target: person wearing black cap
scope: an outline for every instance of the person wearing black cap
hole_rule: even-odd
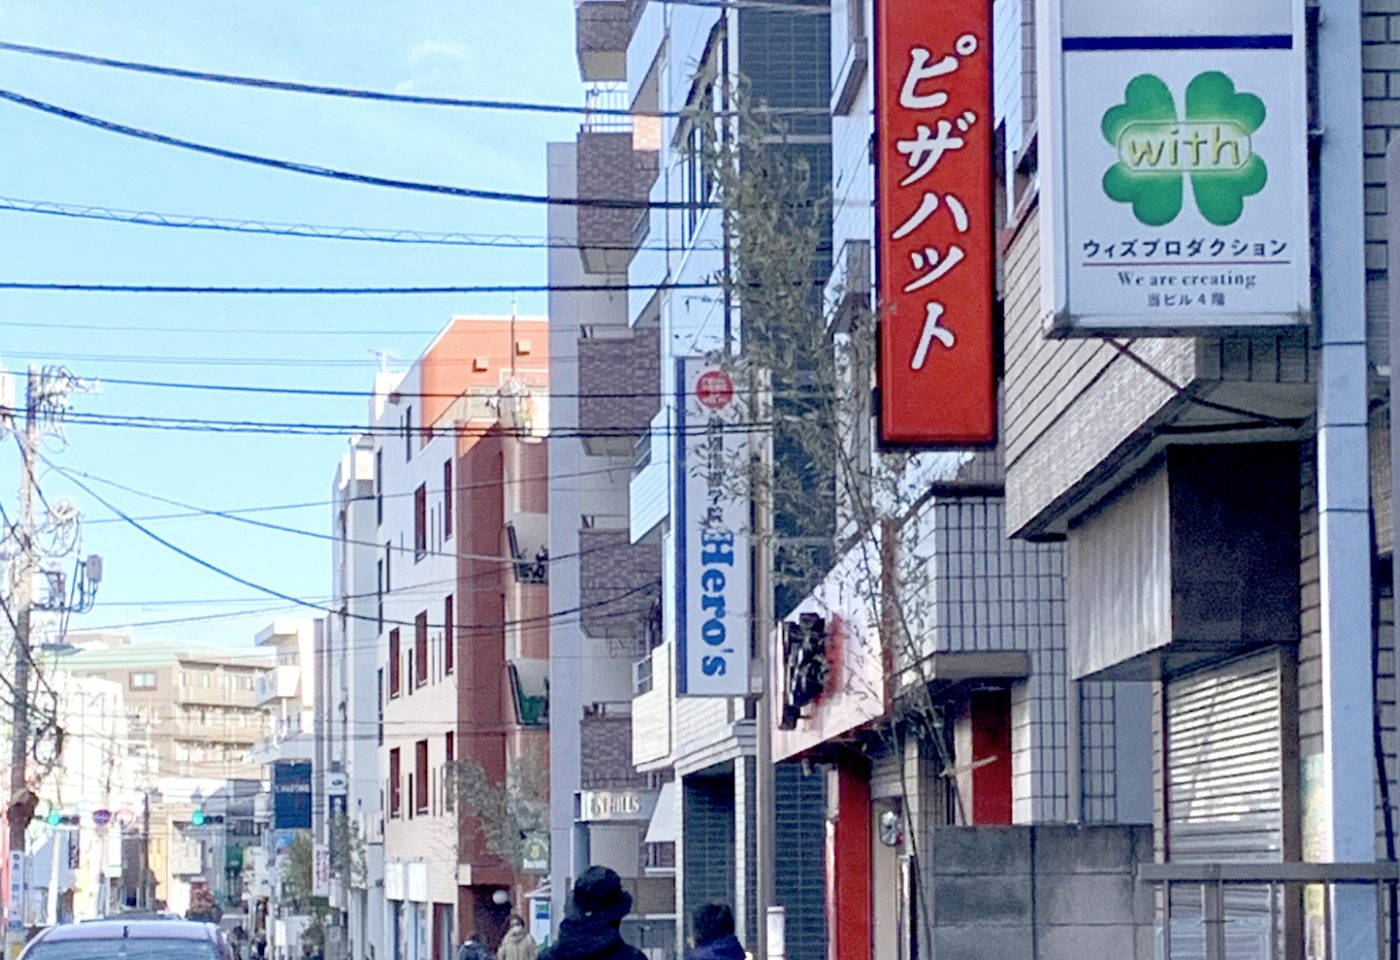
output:
[[[592,865],[579,877],[574,886],[572,901],[572,913],[561,924],[557,940],[539,954],[539,960],[648,960],[643,953],[622,940],[619,930],[622,919],[631,911],[632,897],[622,887],[619,876],[609,868]]]

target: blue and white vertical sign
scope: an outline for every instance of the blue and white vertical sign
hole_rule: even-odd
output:
[[[678,696],[747,696],[751,653],[751,626],[749,452],[749,397],[719,363],[700,358],[679,358],[676,362],[676,404],[678,413],[674,529],[677,554],[677,653],[676,692]]]

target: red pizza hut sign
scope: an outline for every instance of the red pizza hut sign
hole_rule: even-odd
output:
[[[991,0],[876,0],[877,255],[880,307],[880,436],[887,445],[983,445],[996,440],[996,400],[993,361],[994,325],[994,234],[992,191]]]

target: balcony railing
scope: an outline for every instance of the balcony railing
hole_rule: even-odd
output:
[[[1331,891],[1338,885],[1370,887],[1377,900],[1376,960],[1391,955],[1387,941],[1387,906],[1400,892],[1400,863],[1341,863],[1147,863],[1138,868],[1138,880],[1158,888],[1155,955],[1163,960],[1279,960],[1300,956],[1331,960],[1369,960],[1364,956],[1339,956],[1328,940],[1331,923]],[[1389,937],[1398,933],[1391,924]]]

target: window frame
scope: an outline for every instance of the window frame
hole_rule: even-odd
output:
[[[429,683],[428,624],[428,615],[426,610],[419,612],[415,618],[414,654],[416,662],[414,666],[414,687],[421,687]]]
[[[394,627],[389,631],[388,644],[388,700],[397,699],[402,693],[401,658],[401,635],[399,627]]]

